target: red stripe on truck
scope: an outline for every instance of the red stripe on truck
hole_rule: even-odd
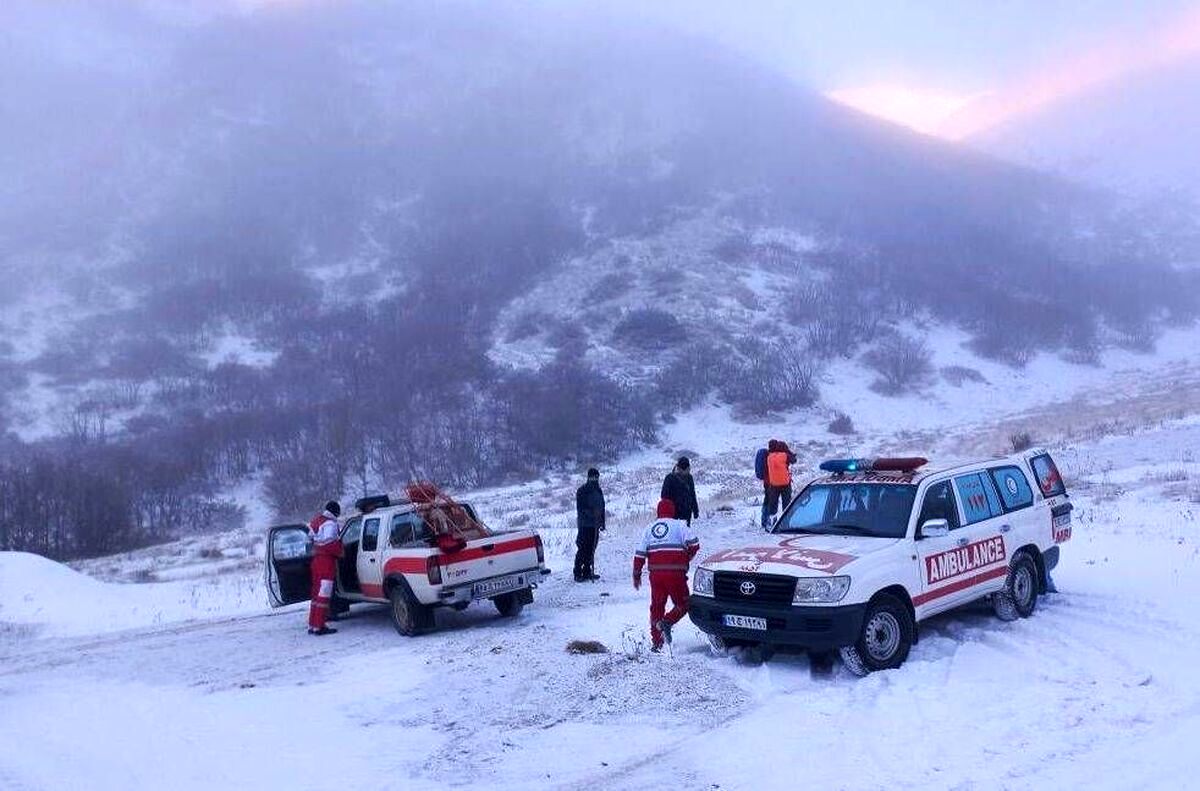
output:
[[[438,562],[443,567],[484,558],[495,557],[525,550],[536,550],[537,540],[536,536],[528,536],[495,543],[492,550],[486,551],[480,546],[472,546],[455,553],[442,553],[437,556]],[[392,573],[427,575],[427,563],[426,556],[420,557],[394,557],[387,560],[383,570],[384,577]]]
[[[535,536],[529,536],[496,543],[491,551],[486,551],[480,546],[468,547],[458,552],[449,554],[444,553],[439,556],[440,565],[447,566],[488,557],[493,557],[529,549],[536,550],[537,540]],[[424,571],[423,564],[420,571]]]
[[[385,577],[390,573],[397,572],[404,574],[418,574],[425,575],[427,570],[426,557],[395,557],[386,561],[383,572]]]
[[[1005,565],[971,577],[965,578],[931,591],[920,594],[913,598],[913,605],[918,606],[941,597],[948,595],[999,577],[1007,575],[1008,569]]]

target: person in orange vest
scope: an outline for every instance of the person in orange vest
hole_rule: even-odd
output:
[[[670,644],[672,627],[687,614],[689,594],[687,576],[689,563],[699,550],[699,539],[687,521],[677,519],[674,504],[664,497],[657,506],[657,519],[646,529],[633,560],[633,586],[640,590],[643,568],[648,566],[651,592],[650,614],[652,651],[661,651],[664,641]],[[669,598],[674,606],[668,613],[665,608]]]
[[[343,554],[338,520],[341,510],[338,501],[329,501],[321,512],[309,522],[309,530],[314,544],[314,554],[311,565],[311,589],[308,634],[318,636],[334,634],[337,630],[326,625],[334,589],[338,560]]]
[[[773,522],[777,510],[786,510],[792,498],[792,482],[790,466],[797,458],[784,441],[771,440],[768,447],[766,470],[763,514]]]

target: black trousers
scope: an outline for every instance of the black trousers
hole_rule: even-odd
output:
[[[792,498],[792,488],[790,484],[785,486],[765,486],[764,499],[762,512],[763,526],[767,526],[769,516],[774,516],[777,510],[786,510]],[[782,504],[782,509],[778,508]]]
[[[594,574],[594,557],[599,538],[599,529],[579,528],[577,534],[576,542],[577,548],[574,564],[574,578],[579,579],[589,577]]]

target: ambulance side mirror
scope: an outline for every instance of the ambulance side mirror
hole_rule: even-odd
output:
[[[949,531],[949,523],[947,519],[941,518],[926,520],[920,527],[918,534],[919,539],[940,537],[948,535]]]

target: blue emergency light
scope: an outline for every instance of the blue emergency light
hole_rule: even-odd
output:
[[[871,460],[867,459],[836,459],[832,460],[826,460],[819,465],[819,469],[827,472],[836,473],[854,472],[862,470],[867,470],[871,469]]]
[[[927,459],[920,457],[894,457],[892,458],[858,459],[836,459],[823,461],[818,467],[823,471],[838,474],[873,471],[912,472],[918,468],[927,464]]]

